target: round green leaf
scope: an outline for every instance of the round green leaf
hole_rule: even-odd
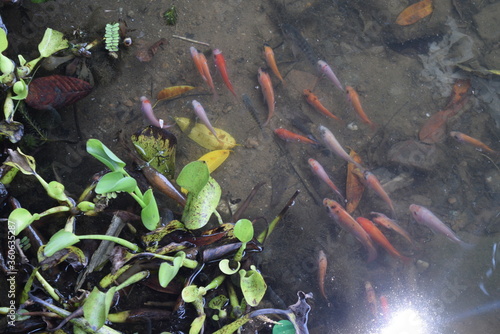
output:
[[[30,225],[33,221],[37,219],[37,216],[33,216],[29,211],[23,208],[15,208],[10,214],[8,218],[9,227],[13,225],[15,229],[14,231],[13,231],[16,236],[25,228]]]
[[[253,239],[254,233],[253,225],[251,221],[247,219],[241,219],[236,222],[236,223],[234,227],[234,234],[242,243],[246,243],[251,241]]]
[[[189,285],[182,290],[182,298],[185,302],[190,303],[191,303],[198,299],[199,298],[201,298],[201,295],[199,289],[196,285]]]
[[[205,161],[193,161],[185,166],[181,171],[176,180],[177,184],[190,192],[190,193],[197,194],[203,189],[209,180],[209,171]]]
[[[60,230],[54,234],[46,245],[44,251],[44,256],[49,257],[56,253],[56,252],[79,242],[79,238],[74,234],[70,232],[64,230]]]
[[[198,194],[188,193],[188,200],[183,213],[182,220],[186,227],[191,230],[201,228],[207,224],[212,214],[215,210],[219,202],[221,195],[221,189],[218,183],[213,178],[209,177],[209,181]]]

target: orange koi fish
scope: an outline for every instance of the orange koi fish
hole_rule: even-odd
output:
[[[293,141],[311,144],[316,144],[318,143],[304,136],[295,133],[290,131],[283,128],[278,128],[274,130],[274,132],[277,136],[286,141]]]
[[[395,257],[400,259],[403,263],[408,264],[410,263],[411,259],[400,254],[392,245],[382,232],[369,220],[363,217],[358,217],[356,220],[361,226],[368,234],[372,240],[380,245],[391,255]]]
[[[396,213],[392,202],[390,198],[374,174],[369,171],[365,169],[361,170],[360,169],[356,170],[356,168],[354,171],[360,178],[365,185],[372,189],[390,208],[393,213]]]
[[[346,86],[346,90],[347,98],[353,107],[362,122],[370,126],[370,127],[373,131],[377,126],[374,122],[370,120],[364,111],[362,107],[358,93],[354,90],[354,88],[350,86]]]
[[[229,79],[229,77],[227,71],[226,62],[224,57],[219,49],[215,49],[214,51],[213,49],[214,61],[216,66],[224,82],[227,87],[235,97],[237,96],[235,92],[232,84]]]
[[[267,125],[274,114],[275,104],[274,92],[271,79],[268,73],[261,68],[258,68],[258,81],[261,87],[262,92],[265,100],[268,107],[268,117],[263,126]]]
[[[492,149],[482,142],[477,139],[474,138],[462,133],[456,131],[452,131],[451,133],[450,131],[450,136],[457,140],[457,141],[470,145],[474,147],[480,151],[482,151],[496,155],[500,155],[500,152],[496,151]]]
[[[372,285],[369,281],[365,281],[365,286],[366,300],[368,305],[373,316],[373,317],[377,317],[378,315],[378,304],[376,296],[376,294]]]
[[[341,198],[343,203],[345,203],[345,199],[339,189],[333,182],[328,175],[321,164],[316,160],[309,157],[308,162],[308,163],[314,173],[324,182]]]
[[[276,77],[278,77],[280,81],[284,84],[284,80],[281,75],[278,69],[275,59],[273,50],[266,42],[264,45],[264,55],[268,66],[272,71]]]
[[[358,177],[353,171],[357,168],[354,164],[349,162],[347,168],[346,193],[346,201],[347,199],[346,207],[346,211],[350,214],[352,214],[358,206],[364,192],[365,187]],[[361,165],[362,161],[360,157],[352,148],[349,154],[355,162]]]
[[[328,301],[328,299],[325,290],[325,286],[324,286],[327,268],[327,258],[323,250],[320,250],[318,256],[318,282],[321,295]]]
[[[205,55],[197,50],[196,48],[192,47],[191,46],[190,50],[192,58],[198,71],[204,80],[212,91],[215,98],[217,95],[217,93],[213,82]]]
[[[321,103],[318,98],[312,91],[308,89],[304,89],[303,93],[305,98],[306,98],[306,101],[318,111],[325,115],[326,116],[340,121],[342,120],[338,117],[334,115],[325,107]]]
[[[403,228],[395,221],[389,218],[385,215],[381,213],[374,212],[370,212],[370,216],[372,221],[376,224],[380,226],[382,226],[386,228],[392,230],[400,235],[407,240],[410,244],[414,245],[414,242],[407,231]]]
[[[409,209],[412,214],[414,219],[420,224],[428,227],[435,233],[444,235],[452,241],[456,243],[465,248],[471,248],[474,246],[461,240],[454,232],[429,210],[426,208],[415,204],[411,204]]]
[[[353,235],[365,248],[368,252],[368,257],[367,261],[370,262],[376,259],[377,255],[377,252],[370,237],[354,218],[345,211],[340,204],[333,200],[326,198],[323,201],[323,205],[326,207],[329,214],[339,226],[345,230]]]

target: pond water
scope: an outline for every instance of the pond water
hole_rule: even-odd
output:
[[[37,5],[25,0],[22,7],[4,5],[0,12],[9,30],[10,54],[36,58],[36,46],[47,26],[64,33],[70,40],[90,42],[102,34],[105,24],[125,20],[133,45],[120,50],[115,60],[101,51],[85,60],[96,83],[91,94],[76,104],[77,124],[70,106],[60,111],[61,121],[51,134],[77,143],[47,142],[34,153],[43,175],[53,180],[55,171],[70,193],[78,195],[101,166],[84,151],[87,138],[98,138],[126,161],[127,155],[120,141],[148,124],[141,111],[141,95],[153,99],[162,88],[181,84],[198,87],[186,97],[159,103],[154,110],[157,117],[171,123],[172,117],[192,117],[192,99],[200,101],[213,125],[230,133],[240,145],[235,147],[226,162],[212,174],[224,192],[218,209],[226,220],[230,217],[228,204],[244,198],[258,182],[266,182],[245,213],[248,219],[273,220],[296,190],[301,192],[256,259],[265,279],[277,298],[265,297],[264,306],[281,308],[296,303],[298,291],[314,293],[308,325],[310,333],[498,333],[499,319],[500,275],[496,267],[500,227],[500,171],[498,154],[479,151],[448,136],[449,131],[461,131],[500,151],[499,113],[500,80],[484,70],[500,70],[500,36],[491,18],[500,15],[500,2],[436,1],[433,14],[408,27],[396,26],[395,18],[411,1],[298,1],[294,0],[252,1],[185,0],[181,1],[80,1],[56,0]],[[307,159],[317,159],[344,194],[348,163],[323,147],[279,139],[272,131],[281,127],[300,134],[303,127],[320,139],[319,125],[329,128],[344,148],[352,148],[384,186],[393,202],[395,212],[372,190],[367,188],[353,217],[367,217],[375,210],[398,220],[416,242],[413,247],[397,234],[383,229],[391,244],[413,262],[406,266],[379,247],[377,260],[368,263],[366,250],[352,235],[340,229],[322,204],[323,198],[335,198],[335,194],[311,171]],[[258,69],[267,67],[263,52],[264,42],[272,46],[284,83],[271,74],[276,102],[275,113],[268,125],[261,129],[240,98],[243,93],[249,96],[263,123],[269,114],[257,78]],[[377,126],[372,129],[359,118],[343,92],[311,64],[302,44],[283,34],[283,24],[291,25],[302,35],[316,56],[330,64],[343,86],[352,86],[358,93],[365,112]],[[446,121],[444,138],[432,144],[419,143],[419,129],[436,113],[447,108],[454,84],[461,78],[472,85],[460,110]],[[412,204],[423,205],[453,229],[461,239],[475,246],[468,249],[416,223],[408,207]],[[177,169],[209,152],[188,138],[175,126],[170,129],[177,137]],[[191,45],[206,53],[219,97],[214,99],[190,59]],[[211,49],[221,49],[238,98],[234,98],[214,68]],[[343,122],[324,116],[308,105],[301,92],[310,88],[330,111],[341,118]],[[328,260],[325,279],[325,300],[318,285],[318,253],[323,250]],[[167,41],[148,62],[138,61],[136,54],[164,37]],[[175,4],[179,18],[174,26],[166,25],[163,13]],[[367,300],[366,281],[374,288],[377,310]],[[173,34],[210,44],[206,46],[173,37]],[[19,188],[18,199],[29,198],[29,190]],[[41,69],[37,75],[53,73]],[[262,229],[262,220],[255,227]]]

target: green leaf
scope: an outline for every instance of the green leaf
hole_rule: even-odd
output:
[[[47,57],[58,51],[68,48],[68,41],[64,37],[63,33],[57,31],[50,28],[47,28],[45,32],[42,40],[38,46],[38,49],[40,53],[41,57]]]
[[[228,259],[224,259],[219,262],[219,268],[221,271],[223,273],[227,275],[232,275],[236,273],[240,269],[241,265],[241,263],[237,261],[231,261]],[[232,267],[236,266],[235,267],[235,268]]]
[[[160,266],[158,276],[159,274],[159,281],[160,285],[164,288],[168,286],[168,285],[177,274],[179,270],[182,266],[182,264],[186,255],[184,252],[179,252],[175,257],[171,266],[168,262],[163,262]]]
[[[91,202],[87,201],[83,201],[79,203],[78,202],[77,208],[83,212],[91,211],[95,209],[95,204]]]
[[[288,320],[281,320],[273,327],[272,334],[295,334],[296,332],[293,323]]]
[[[7,35],[4,29],[0,29],[0,53],[4,52],[8,47],[8,44]]]
[[[4,74],[8,75],[13,73],[15,69],[15,63],[9,58],[0,53],[0,71]],[[11,79],[6,77],[5,81],[9,81],[14,82],[12,77]],[[2,83],[8,83],[6,82],[2,81]]]
[[[12,99],[15,100],[21,100],[26,99],[26,98],[28,94],[28,86],[23,79],[21,79],[15,83],[13,87],[13,90],[16,95],[17,96],[12,96]]]
[[[148,189],[143,195],[143,199],[145,206],[141,211],[141,219],[145,227],[151,231],[157,228],[160,221],[160,217],[155,197],[154,197],[152,189]]]
[[[198,299],[202,297],[198,287],[195,285],[190,285],[184,288],[183,289],[181,295],[182,295],[182,299],[187,303],[191,303]]]
[[[188,200],[182,216],[182,221],[189,230],[201,228],[207,224],[212,214],[215,210],[219,202],[221,195],[221,189],[218,183],[213,178],[209,177],[209,181],[197,195],[190,192],[188,194]]]
[[[22,230],[28,226],[34,221],[40,217],[37,215],[33,215],[27,210],[23,208],[15,208],[10,214],[8,218],[9,227],[13,225],[15,229],[13,232],[17,236]]]
[[[253,225],[251,221],[247,219],[240,219],[235,223],[234,230],[234,234],[242,243],[246,243],[251,241],[253,239],[254,233]]]
[[[101,194],[119,191],[122,191],[130,193],[134,191],[137,186],[137,182],[133,177],[124,176],[121,172],[117,171],[115,172],[111,172],[103,176],[99,181],[96,186],[95,191],[97,194]]]
[[[200,333],[203,327],[205,321],[206,315],[207,314],[203,314],[195,318],[191,324],[190,331],[189,329],[189,334],[196,334]]]
[[[228,302],[228,298],[224,295],[219,295],[213,298],[212,298],[208,304],[208,307],[215,310],[222,310],[222,308],[226,306]]]
[[[239,271],[240,277],[240,284],[241,290],[246,301],[250,306],[255,307],[258,305],[264,296],[267,286],[261,274],[257,271],[255,266],[251,265],[251,270],[247,271],[243,270],[243,269]]]
[[[51,181],[48,185],[47,193],[50,197],[62,202],[67,201],[68,201],[68,199],[65,193],[65,189],[64,185],[56,181]]]
[[[107,299],[107,294],[103,292],[98,290],[96,286],[92,291],[85,300],[83,307],[84,317],[89,323],[93,330],[96,331],[101,328],[104,324],[106,319],[109,312],[109,308],[106,302],[109,297]],[[107,291],[113,291],[117,288],[114,287]]]
[[[74,234],[70,232],[64,230],[60,230],[54,234],[46,245],[44,250],[44,254],[46,257],[50,257],[58,251],[75,244],[79,242],[79,238]]]
[[[114,172],[115,171],[120,171],[124,173],[124,168],[126,164],[120,159],[100,141],[97,139],[89,139],[87,142],[87,152],[93,156],[98,160],[105,165]]]
[[[204,187],[207,183],[209,179],[209,171],[207,166],[204,161],[193,161],[185,166],[181,171],[177,178],[176,182],[180,186],[184,188],[194,195],[198,194]]]

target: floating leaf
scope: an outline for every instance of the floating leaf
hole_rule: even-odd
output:
[[[26,99],[26,98],[28,95],[28,86],[23,79],[21,79],[15,83],[13,87],[13,90],[16,95],[17,96],[12,96],[12,99],[17,100],[21,100]]]
[[[140,157],[159,172],[171,179],[174,177],[175,171],[175,160],[177,139],[176,139],[175,135],[165,129],[160,128],[151,125],[136,133],[131,138],[136,150]]]
[[[253,225],[251,221],[247,219],[240,219],[235,223],[234,230],[234,234],[238,239],[240,241],[243,243],[247,243],[253,239],[254,233]]]
[[[396,20],[396,24],[403,26],[414,24],[423,18],[431,14],[433,10],[432,0],[423,0],[408,7],[401,12],[398,16]]]
[[[84,317],[89,323],[92,329],[95,331],[101,328],[104,324],[106,319],[109,312],[109,308],[106,309],[106,293],[101,291],[96,287],[95,287],[85,300],[83,307]],[[114,292],[116,288],[114,287],[110,289]]]
[[[272,334],[295,334],[296,332],[293,323],[288,320],[281,320],[273,327]]]
[[[194,195],[198,194],[203,188],[207,183],[209,179],[209,172],[206,163],[202,161],[193,161],[185,166],[181,171],[176,180],[177,184],[185,189]]]
[[[0,53],[4,52],[8,47],[8,44],[7,35],[4,29],[0,29],[3,31],[0,31]]]
[[[209,170],[209,173],[211,173],[221,165],[228,157],[231,151],[232,150],[214,150],[204,155],[197,160],[204,161],[205,161]]]
[[[68,47],[68,41],[64,37],[63,33],[57,31],[50,28],[47,28],[45,32],[42,40],[38,46],[38,49],[40,53],[41,57],[47,57],[58,51],[59,51]]]
[[[158,93],[157,98],[158,101],[170,99],[185,93],[196,88],[192,86],[182,85],[180,86],[176,86],[168,87],[163,89]]]
[[[226,149],[231,149],[237,145],[235,139],[228,133],[222,129],[214,128],[217,135],[217,139],[206,126],[200,123],[195,124],[191,129],[191,121],[189,118],[179,117],[175,117],[174,119],[182,131],[186,133],[188,137],[204,148],[211,150]]]
[[[152,189],[148,189],[143,195],[143,199],[145,206],[141,211],[141,219],[145,227],[151,230],[156,229],[160,221],[160,217],[155,197],[154,197]]]
[[[74,244],[79,242],[79,238],[74,234],[70,232],[64,230],[60,230],[53,235],[45,246],[44,253],[45,257],[49,257],[53,255],[58,251],[70,246],[74,245]]]
[[[52,268],[65,261],[69,263],[73,268],[77,272],[84,268],[87,263],[87,258],[81,249],[76,247],[72,246],[67,247],[57,252],[53,255],[49,257],[44,255],[45,244],[38,249],[37,255],[39,263],[43,271]]]
[[[199,288],[195,285],[190,285],[184,288],[183,289],[181,295],[183,300],[188,303],[191,303],[202,297],[202,295],[199,290]]]
[[[113,171],[123,171],[123,169],[126,164],[120,159],[100,141],[97,139],[88,139],[86,149],[89,154],[90,154]]]
[[[177,274],[179,270],[182,266],[182,264],[186,256],[185,252],[179,252],[175,257],[171,266],[168,262],[163,262],[160,266],[158,276],[160,285],[164,288],[168,286],[168,285]]]
[[[196,196],[190,193],[188,195],[188,201],[183,213],[182,220],[187,228],[191,230],[194,229],[199,229],[207,224],[212,214],[215,210],[219,202],[221,195],[221,189],[218,183],[214,179],[210,177],[208,182]]]
[[[10,214],[8,218],[9,227],[12,226],[15,228],[14,233],[16,236],[25,228],[31,224],[35,220],[39,219],[39,215],[33,215],[27,210],[23,208],[15,208]]]
[[[228,259],[222,259],[219,263],[219,268],[221,272],[227,275],[232,275],[236,273],[240,269],[241,265],[242,264],[238,261],[232,261]]]

